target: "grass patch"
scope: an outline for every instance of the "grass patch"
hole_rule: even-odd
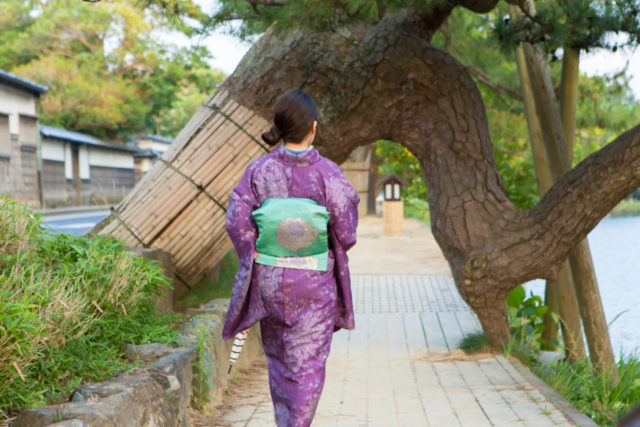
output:
[[[428,202],[424,200],[420,199],[404,199],[404,217],[416,219],[421,221],[429,227],[430,227],[430,214]]]
[[[610,384],[609,377],[597,374],[588,359],[571,364],[564,359],[549,365],[534,363],[530,369],[578,409],[590,417],[598,424],[602,426],[615,426],[618,420],[640,404],[640,359],[637,355],[622,355],[617,363],[619,379],[619,384],[613,388]]]
[[[156,315],[150,298],[170,284],[158,263],[130,253],[121,241],[101,236],[87,237],[65,234],[52,234],[43,230],[39,216],[34,214],[29,206],[18,203],[4,195],[0,195],[0,349],[0,415],[10,416],[25,409],[65,401],[74,388],[86,381],[100,381],[131,366],[124,357],[124,345],[154,342],[174,344],[178,335],[173,326],[182,318],[174,315]]]
[[[175,310],[182,310],[199,306],[217,298],[230,298],[234,279],[239,267],[239,261],[234,250],[230,250],[223,258],[221,262],[220,274],[217,280],[213,281],[206,277],[193,286],[191,290],[176,300],[173,305]]]
[[[482,332],[477,332],[472,334],[466,335],[460,343],[459,348],[467,354],[473,354],[493,350],[493,348],[486,338],[485,334]]]

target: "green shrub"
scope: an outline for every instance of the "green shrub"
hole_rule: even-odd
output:
[[[541,297],[531,292],[528,298],[522,284],[510,291],[507,297],[507,313],[512,337],[519,346],[528,346],[534,353],[538,353],[541,349],[551,347],[556,347],[560,344],[554,339],[552,343],[548,343],[544,340],[543,335],[545,328],[544,317],[548,310]],[[559,319],[556,313],[552,312],[551,317],[556,325],[559,325]]]
[[[410,199],[405,199],[404,208],[404,216],[408,218],[412,218],[421,221],[430,228],[430,212],[428,202],[424,200],[420,199]]]
[[[179,311],[184,310],[188,308],[197,307],[210,301],[217,298],[230,298],[234,280],[240,264],[234,249],[232,249],[222,258],[220,269],[220,273],[216,280],[212,280],[208,277],[205,277],[193,286],[191,290],[175,300],[173,306],[174,310]]]
[[[543,318],[548,309],[540,297],[532,294],[527,298],[523,287],[519,286],[509,293],[507,299],[508,314],[512,337],[507,351],[516,353],[541,378],[581,411],[590,417],[597,423],[604,426],[614,426],[619,418],[640,404],[640,358],[636,355],[622,355],[617,364],[619,379],[617,386],[612,386],[609,375],[596,373],[590,361],[586,358],[572,364],[565,360],[561,360],[552,364],[543,364],[536,361],[533,355],[546,345],[542,337],[544,326]],[[557,324],[559,318],[553,313],[552,317]]]
[[[169,282],[156,262],[130,254],[124,244],[114,239],[100,236],[86,237],[67,234],[54,234],[43,231],[39,218],[26,206],[0,194],[0,349],[0,410],[7,415],[31,407],[66,400],[71,390],[84,381],[99,381],[130,366],[123,358],[123,346],[130,343],[140,344],[149,342],[174,343],[178,334],[171,328],[178,317],[154,314],[151,296],[167,286]]]
[[[459,348],[467,354],[472,354],[479,353],[483,351],[491,351],[492,347],[488,340],[483,332],[477,332],[465,336],[459,345]]]

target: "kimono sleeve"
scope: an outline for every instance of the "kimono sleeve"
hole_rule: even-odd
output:
[[[341,247],[346,251],[352,247],[356,242],[356,230],[358,222],[358,211],[359,197],[356,192],[351,186],[339,168],[336,164],[332,169],[325,184],[326,186],[326,206],[330,214],[329,221],[329,228],[335,236]]]
[[[226,230],[233,244],[239,259],[242,262],[253,257],[254,248],[258,232],[256,224],[251,214],[253,210],[257,207],[257,201],[251,186],[251,182],[252,168],[246,170],[239,183],[231,192],[227,209],[225,221]]]
[[[223,339],[229,339],[239,332],[248,328],[266,314],[259,293],[259,287],[252,284],[253,259],[258,231],[255,221],[251,214],[256,206],[257,201],[251,185],[252,170],[251,166],[245,173],[238,184],[231,192],[227,209],[225,223],[228,234],[236,250],[240,263],[233,285],[231,298],[222,333]]]

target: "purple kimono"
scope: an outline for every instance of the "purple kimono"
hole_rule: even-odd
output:
[[[315,148],[297,154],[280,146],[270,153],[251,163],[230,196],[226,219],[226,227],[240,260],[240,266],[234,283],[230,305],[223,331],[223,338],[228,339],[260,320],[262,339],[268,363],[270,389],[278,426],[308,426],[313,418],[324,382],[325,364],[330,348],[332,333],[340,328],[351,329],[355,327],[347,256],[346,251],[356,243],[357,209],[359,198],[337,165],[321,156]],[[308,197],[329,210],[329,255],[327,271],[292,269],[254,263],[255,244],[258,232],[251,212],[259,207],[267,198]]]

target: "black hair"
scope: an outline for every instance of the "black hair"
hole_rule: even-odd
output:
[[[262,134],[262,138],[268,145],[276,145],[281,139],[287,142],[291,142],[298,143],[302,142],[312,128],[314,120],[317,120],[317,110],[314,102],[309,95],[302,91],[298,90],[289,90],[278,98],[274,106],[274,123],[269,131]]]

